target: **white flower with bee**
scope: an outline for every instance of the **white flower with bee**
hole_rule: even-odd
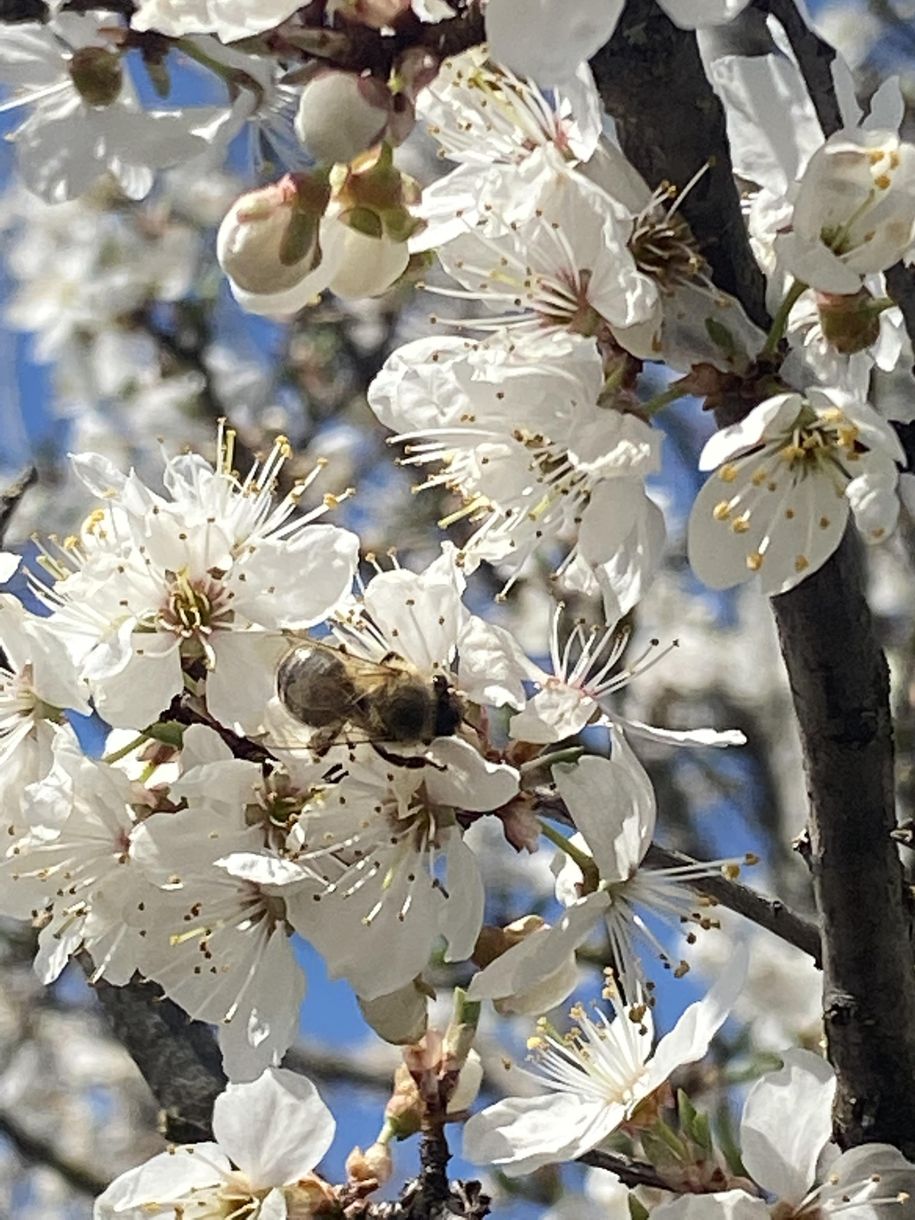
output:
[[[492,758],[479,703],[522,705],[522,658],[507,633],[470,615],[461,602],[464,580],[451,547],[419,574],[398,568],[377,574],[345,614],[339,614],[328,639],[298,644],[280,664],[277,679],[287,737],[278,718],[276,740],[266,739],[278,756],[297,751],[296,733],[309,753],[321,758],[332,783],[316,789],[296,816],[282,852],[236,852],[221,862],[230,874],[260,883],[283,883],[290,923],[324,953],[333,974],[346,976],[365,1000],[390,993],[420,974],[439,935],[445,936],[449,961],[469,958],[482,922],[483,888],[476,857],[464,841],[460,813],[491,813],[512,800],[520,790],[518,770]]]

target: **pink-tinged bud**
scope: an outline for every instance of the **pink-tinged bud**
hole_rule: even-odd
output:
[[[233,282],[245,291],[258,294],[279,292],[297,285],[319,262],[318,228],[321,212],[316,214],[302,207],[296,182],[292,175],[287,175],[277,183],[249,192],[236,201],[222,222],[217,237],[217,255],[220,265]]]
[[[348,1181],[355,1183],[374,1183],[381,1187],[390,1180],[393,1170],[393,1161],[387,1145],[376,1142],[364,1151],[357,1146],[351,1152],[346,1160],[346,1172]]]
[[[392,98],[387,85],[377,78],[339,71],[328,70],[319,73],[303,88],[295,121],[296,135],[319,163],[331,164],[349,161],[384,138],[392,109]]]

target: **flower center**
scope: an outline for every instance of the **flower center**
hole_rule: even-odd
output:
[[[671,290],[679,285],[692,282],[701,277],[706,265],[687,222],[676,211],[677,204],[685,195],[668,184],[662,184],[654,193],[650,202],[635,219],[628,246],[638,269],[657,282],[662,289]],[[667,201],[676,197],[677,202],[667,207]]]
[[[169,586],[166,601],[156,616],[155,622],[157,627],[171,632],[190,647],[182,650],[185,656],[203,656],[211,669],[215,664],[215,656],[209,638],[215,630],[228,627],[234,614],[228,603],[231,595],[216,577],[194,580],[189,579],[186,570],[174,573],[168,573]]]

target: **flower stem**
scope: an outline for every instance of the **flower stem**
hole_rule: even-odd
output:
[[[649,416],[654,414],[671,403],[686,396],[690,391],[686,390],[677,382],[664,391],[639,404],[639,410]]]
[[[803,292],[807,290],[808,285],[801,281],[794,281],[791,287],[786,294],[774,318],[761,354],[766,355],[771,355],[775,353],[786,329],[791,311]]]
[[[521,764],[519,770],[522,777],[558,763],[575,763],[585,752],[584,747],[574,746],[543,754]]]
[[[149,735],[145,732],[143,732],[120,748],[110,753],[103,756],[101,761],[108,764],[113,764],[123,759],[150,739]]]
[[[218,76],[230,86],[247,88],[256,94],[259,103],[263,99],[264,89],[260,81],[242,69],[224,64],[208,55],[188,38],[178,38],[177,47],[188,57]]]
[[[600,875],[596,864],[592,856],[571,843],[571,840],[543,819],[539,818],[541,833],[558,848],[570,857],[578,866],[582,873],[584,882],[583,893],[592,893],[596,891],[600,882]]]

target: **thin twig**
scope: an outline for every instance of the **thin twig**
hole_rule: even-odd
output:
[[[836,51],[809,27],[792,0],[755,0],[756,7],[776,18],[787,36],[802,73],[824,134],[827,138],[844,126],[834,86],[831,67],[836,55]]]
[[[578,1161],[583,1164],[608,1171],[617,1175],[624,1185],[631,1187],[644,1186],[676,1193],[680,1188],[671,1184],[661,1173],[648,1163],[636,1160],[622,1154],[596,1150],[592,1150],[579,1157]],[[720,1183],[715,1186],[709,1186],[709,1192],[722,1189]]]
[[[686,880],[685,884],[712,898],[721,905],[769,931],[810,956],[818,968],[822,966],[820,932],[816,924],[798,914],[779,899],[769,898],[742,884],[721,874]],[[696,863],[691,856],[652,843],[644,859],[651,867],[664,868],[689,866]]]

